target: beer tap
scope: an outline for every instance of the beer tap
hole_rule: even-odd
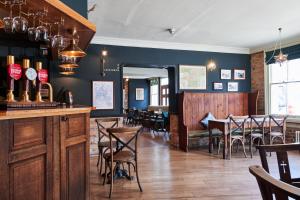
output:
[[[16,102],[14,95],[14,81],[20,79],[22,75],[22,70],[19,64],[15,64],[14,56],[10,55],[8,55],[7,58],[7,68],[8,80],[7,78],[8,84],[8,89],[6,101],[9,102]]]
[[[36,69],[30,68],[30,60],[28,59],[23,59],[23,92],[21,100],[23,102],[31,102],[29,97],[29,93],[30,87],[29,85],[30,81],[34,81],[36,79],[37,75],[37,74],[35,70]]]

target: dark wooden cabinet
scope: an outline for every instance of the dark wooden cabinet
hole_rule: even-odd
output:
[[[55,116],[18,119],[4,120],[0,120],[0,200],[32,200],[57,199],[80,200],[89,199],[89,113],[76,114]]]

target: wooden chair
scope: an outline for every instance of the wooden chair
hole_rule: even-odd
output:
[[[277,160],[280,176],[280,180],[284,182],[292,185],[298,187],[300,187],[300,178],[291,178],[290,167],[288,157],[288,151],[299,151],[300,149],[300,144],[279,144],[275,145],[265,145],[257,146],[260,155],[262,166],[269,174],[269,168],[267,160],[267,153],[270,152],[276,152],[277,156]]]
[[[108,128],[114,128],[119,126],[119,119],[117,118],[103,118],[101,119],[95,119],[96,125],[97,123],[98,133],[98,148],[99,152],[98,155],[97,168],[99,169],[99,162],[100,164],[100,170],[99,172],[101,176],[102,171],[103,159],[103,154],[109,147],[110,146],[109,141],[109,135],[106,130]],[[105,123],[109,123],[112,125],[108,126],[108,127],[103,124]],[[114,140],[113,145],[115,148],[116,143]]]
[[[133,166],[136,173],[136,177],[139,188],[141,193],[143,191],[139,180],[138,167],[138,137],[143,127],[132,127],[130,128],[111,128],[107,129],[109,134],[110,148],[110,152],[104,155],[105,161],[105,171],[104,184],[107,176],[107,168],[111,169],[110,170],[110,189],[109,198],[111,198],[113,187],[113,180],[117,165],[127,164],[130,177],[130,165]],[[113,139],[117,140],[117,146],[118,146],[116,150],[114,150],[113,145]],[[113,166],[114,162],[115,164],[114,168]]]
[[[259,166],[250,166],[249,169],[250,173],[255,176],[256,179],[260,189],[263,200],[273,200],[274,198],[273,197],[278,200],[287,200],[290,198],[288,197],[295,199],[300,199],[300,188],[295,187],[291,185],[285,183],[281,181],[274,178],[261,167]]]
[[[247,132],[246,128],[248,124],[248,122],[249,116],[234,116],[230,115],[228,116],[229,120],[229,138],[228,136],[229,142],[229,159],[231,159],[232,149],[233,146],[235,142],[241,142],[243,149],[243,151],[245,158],[247,157],[245,148],[246,136],[246,132]],[[220,144],[222,143],[219,143],[218,153],[219,155],[220,148]]]
[[[276,139],[277,138],[282,140],[282,143],[285,143],[286,127],[286,121],[288,116],[284,115],[270,115],[269,118],[269,127],[270,145],[274,144],[273,143],[275,138]]]
[[[256,141],[254,140],[258,140],[258,144],[260,144],[260,141],[264,146],[265,142],[265,129],[266,121],[268,117],[267,115],[251,115],[250,128],[251,129],[250,134],[250,146],[251,159],[253,156],[253,150],[252,152],[253,143]]]

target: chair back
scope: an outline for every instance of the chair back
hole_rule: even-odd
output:
[[[242,132],[243,136],[245,136],[245,129],[248,124],[247,123],[249,119],[249,116],[237,116],[229,115],[229,122],[230,122],[229,124],[230,134],[238,133]]]
[[[99,142],[105,137],[109,138],[109,134],[108,134],[106,129],[109,128],[114,128],[119,126],[119,118],[101,118],[99,119],[95,119],[95,121],[97,125],[98,130],[98,134]],[[111,126],[107,126],[108,122],[110,125]]]
[[[290,166],[288,156],[288,151],[299,151],[300,149],[300,144],[280,144],[276,145],[265,145],[257,146],[258,151],[259,150],[262,166],[269,174],[269,168],[267,158],[267,153],[270,152],[275,152],[277,156],[277,162],[280,176],[280,180],[286,183],[291,184],[295,186],[300,187],[300,179],[294,178],[292,178],[290,171]]]
[[[288,116],[286,115],[270,115],[269,118],[269,128],[270,130],[268,131],[272,132],[273,129],[279,129],[280,132],[285,134],[286,130],[286,121]]]
[[[250,126],[252,132],[253,128],[258,129],[263,133],[265,132],[265,129],[266,121],[268,117],[267,115],[252,115],[251,114],[250,119],[251,117]]]
[[[140,126],[136,127],[124,128],[108,128],[107,131],[109,133],[110,147],[110,152],[112,152],[114,153],[111,153],[111,161],[113,161],[113,156],[114,156],[123,150],[125,150],[125,149],[132,152],[135,156],[136,159],[137,155],[137,149],[138,142],[137,144],[139,134],[143,128]],[[117,144],[117,149],[114,151],[113,150],[112,140],[116,140]]]
[[[259,166],[250,166],[249,169],[250,173],[255,176],[256,179],[260,189],[263,200],[273,200],[273,193],[277,200],[288,200],[289,198],[290,197],[296,199],[300,199],[300,188],[295,187],[291,185],[285,183],[281,181],[274,178],[261,167]]]

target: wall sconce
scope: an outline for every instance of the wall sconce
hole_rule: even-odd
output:
[[[105,67],[106,59],[108,55],[108,51],[105,49],[104,48],[101,52],[100,65],[100,72],[101,76],[105,77],[103,76],[107,75],[105,73]]]
[[[207,70],[209,71],[213,71],[217,68],[216,64],[214,60],[210,59],[207,65]]]

